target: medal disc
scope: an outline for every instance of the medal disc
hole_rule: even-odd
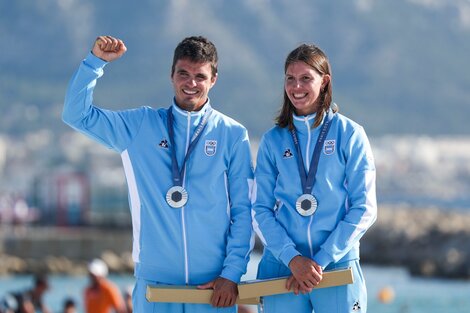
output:
[[[169,189],[166,195],[166,200],[169,205],[174,208],[180,208],[186,204],[188,199],[188,195],[186,190],[183,187],[179,186],[173,186],[173,187]]]
[[[303,194],[297,199],[296,204],[296,209],[299,214],[303,216],[310,216],[314,214],[317,208],[317,201],[315,197],[313,195],[309,194]]]

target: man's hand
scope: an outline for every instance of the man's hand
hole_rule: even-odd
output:
[[[229,307],[235,305],[238,295],[238,291],[236,283],[230,280],[220,277],[203,285],[198,286],[198,289],[213,289],[213,293],[211,301],[212,306],[217,307]]]
[[[323,271],[321,267],[314,261],[308,258],[299,255],[293,258],[289,263],[289,267],[295,279],[298,283],[301,292],[311,292],[314,287],[319,284],[322,278]],[[294,286],[294,293],[295,291],[295,284]]]
[[[105,61],[110,62],[115,60],[121,57],[127,50],[127,49],[122,40],[109,36],[99,36],[96,40],[92,49],[92,52],[95,56],[100,58]]]

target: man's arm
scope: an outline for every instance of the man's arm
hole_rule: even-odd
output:
[[[230,208],[231,219],[226,249],[227,253],[220,276],[209,283],[199,286],[200,289],[213,289],[212,305],[216,307],[229,307],[235,304],[238,294],[237,284],[240,280],[241,276],[246,272],[246,268],[252,247],[253,234],[251,224],[251,205],[250,198],[253,181],[253,174],[250,147],[248,136],[245,129],[231,149],[232,153],[228,172],[229,190],[231,209]]]
[[[137,109],[116,112],[99,108],[94,105],[93,100],[93,92],[98,79],[103,75],[105,66],[107,62],[115,60],[124,54],[127,49],[122,41],[108,36],[100,36],[95,42],[92,50],[84,60],[70,81],[67,91],[62,115],[62,119],[66,124],[108,147],[116,150],[120,152],[124,150],[130,142],[135,134],[138,130],[143,119],[143,114],[144,110]]]
[[[223,265],[223,269],[220,276],[230,280],[236,283],[240,281],[241,276],[246,272],[246,268],[249,260],[249,255],[254,244],[254,233],[252,228],[251,209],[251,193],[253,185],[253,170],[250,145],[247,131],[243,129],[243,132],[231,149],[232,155],[228,172],[228,181],[230,205],[230,214],[231,222],[227,240],[227,255]]]

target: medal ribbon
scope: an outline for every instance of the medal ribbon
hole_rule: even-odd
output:
[[[297,153],[297,161],[299,173],[301,180],[302,189],[304,194],[311,194],[313,187],[315,183],[315,177],[317,170],[322,147],[328,133],[334,113],[330,109],[328,114],[323,124],[318,138],[315,146],[313,155],[310,164],[309,172],[307,174],[305,167],[295,127],[290,131]]]
[[[172,172],[173,182],[174,186],[182,186],[183,179],[185,171],[185,165],[191,153],[194,149],[201,136],[200,136],[206,125],[208,120],[211,115],[213,110],[208,103],[206,110],[193,135],[184,159],[180,171],[176,155],[176,147],[174,138],[173,119],[172,106],[169,108],[167,116],[167,124],[170,142],[171,146]]]

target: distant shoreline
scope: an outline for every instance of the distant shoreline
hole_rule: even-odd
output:
[[[459,211],[441,211],[437,209],[412,209],[404,207],[380,207],[377,221],[361,240],[361,259],[363,263],[387,266],[400,266],[408,269],[412,275],[432,277],[441,277],[457,279],[470,279],[470,226],[470,213]],[[133,262],[130,250],[132,246],[131,229],[120,230],[105,228],[101,229],[95,228],[21,227],[2,227],[0,234],[0,275],[17,274],[27,274],[39,272],[78,275],[86,274],[86,264],[91,258],[100,257],[107,263],[112,273],[133,273]],[[261,252],[262,248],[258,241],[254,251]]]

